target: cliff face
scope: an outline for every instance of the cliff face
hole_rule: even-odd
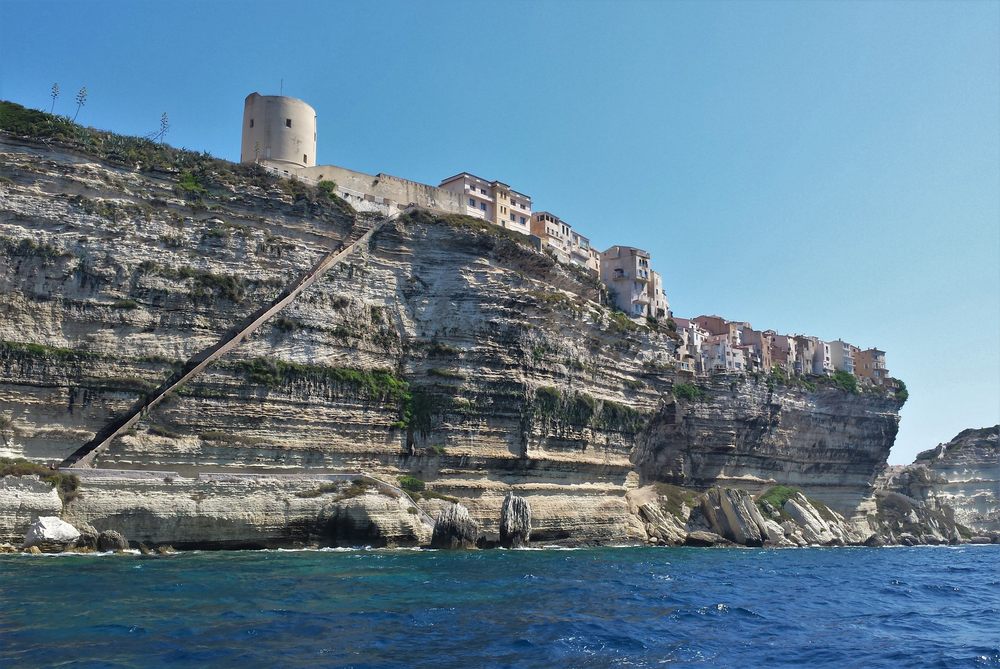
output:
[[[673,333],[656,325],[637,325],[600,305],[598,282],[531,249],[522,238],[470,220],[413,213],[381,229],[367,250],[332,270],[273,322],[158,408],[96,459],[97,467],[167,469],[189,476],[207,470],[334,470],[371,473],[389,480],[403,472],[427,481],[431,492],[459,497],[487,533],[496,534],[502,498],[513,489],[531,504],[533,541],[627,541],[647,538],[624,494],[643,479],[705,487],[718,483],[757,489],[774,482],[791,483],[846,513],[855,511],[892,444],[898,419],[896,400],[826,388],[810,391],[739,378],[705,382],[703,400],[675,402],[671,393]],[[0,135],[0,456],[58,461],[89,439],[105,422],[305,271],[320,255],[350,237],[357,224],[354,212],[303,187],[248,175],[218,174],[194,161],[170,171],[101,162],[84,154]],[[432,512],[439,500],[425,499],[420,503]]]
[[[644,481],[662,481],[685,486],[704,487],[717,484],[742,487],[757,492],[777,483],[800,487],[827,504],[847,513],[859,507],[871,494],[872,483],[884,465],[898,429],[900,401],[881,395],[847,393],[835,388],[823,387],[813,390],[769,384],[765,379],[717,379],[703,384],[699,398],[666,402],[651,421],[648,431],[640,437],[633,460]]]
[[[924,503],[933,508],[949,508],[957,522],[979,533],[1000,533],[1000,446],[998,442],[1000,426],[964,430],[949,442],[919,454],[913,464],[894,472],[884,487]]]

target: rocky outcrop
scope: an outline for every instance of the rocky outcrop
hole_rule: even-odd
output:
[[[670,400],[663,405],[637,443],[633,460],[644,482],[661,481],[702,489],[715,485],[744,488],[755,494],[777,483],[803,488],[809,495],[850,516],[872,494],[872,482],[884,466],[898,428],[900,399],[873,393],[852,394],[823,384],[813,391],[801,386],[783,386],[765,378],[715,377],[709,382],[700,382],[701,396],[693,400]]]
[[[688,520],[688,527],[692,530],[706,530],[711,531],[734,543],[747,546],[762,546],[768,535],[764,520],[751,496],[744,489],[725,489],[716,487],[701,496],[699,504],[695,506]]]
[[[696,494],[691,491],[666,484],[656,484],[631,490],[627,496],[631,510],[642,522],[647,539],[650,543],[668,545],[681,545],[685,543],[689,533],[686,526]]]
[[[60,552],[72,546],[80,536],[80,532],[70,524],[54,516],[41,516],[30,526],[25,534],[23,545],[25,548],[37,546],[44,552]]]
[[[431,548],[444,549],[476,548],[480,534],[478,525],[470,516],[468,510],[463,505],[455,503],[448,506],[442,511],[435,522],[431,544]]]
[[[104,552],[115,552],[127,550],[129,546],[128,540],[120,533],[114,530],[104,530],[98,535],[97,542],[97,550]]]
[[[527,546],[530,540],[531,528],[531,511],[530,506],[524,498],[508,493],[504,498],[501,510],[499,540],[500,545],[505,548],[518,548]]]
[[[891,490],[883,490],[876,493],[877,513],[870,521],[872,527],[885,544],[918,545],[934,545],[963,542],[963,527],[955,521],[954,511],[948,506],[940,506],[928,503]],[[972,535],[965,529],[967,536]]]
[[[989,428],[964,430],[949,442],[919,454],[913,464],[890,473],[883,485],[884,489],[896,492],[923,503],[930,508],[944,512],[946,507],[954,511],[954,521],[981,534],[1000,534],[1000,444],[998,440],[1000,425]]]

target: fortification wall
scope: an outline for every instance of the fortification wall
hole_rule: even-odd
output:
[[[328,180],[337,183],[339,189],[356,192],[403,206],[411,204],[447,213],[465,213],[463,196],[443,189],[385,174],[371,175],[332,165],[319,166],[288,170],[294,175],[312,181]]]

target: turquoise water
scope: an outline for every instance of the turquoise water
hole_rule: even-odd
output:
[[[190,553],[158,558],[131,556],[0,556],[0,667],[149,667],[164,666],[315,667],[650,667],[665,664],[746,667],[1000,667],[1000,545],[942,548],[745,550],[628,548],[572,550],[440,552],[432,551],[349,551]]]

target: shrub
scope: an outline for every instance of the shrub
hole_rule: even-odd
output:
[[[200,183],[191,171],[186,171],[181,174],[177,184],[179,189],[184,193],[196,196],[204,195],[208,192],[204,185]]]
[[[833,374],[832,378],[834,385],[850,393],[856,394],[859,392],[858,387],[857,380],[854,375],[846,371],[838,370]]]
[[[117,300],[111,305],[113,309],[130,310],[138,309],[139,305],[135,300],[131,299],[124,299],[120,300]]]
[[[705,396],[703,389],[695,384],[682,382],[683,383],[675,383],[672,387],[671,391],[674,396],[679,399],[684,399],[690,401],[702,400]]]
[[[601,409],[596,416],[594,422],[595,426],[600,428],[619,432],[632,433],[638,432],[645,424],[646,418],[642,413],[626,405],[609,400],[604,400],[601,405]]]
[[[0,251],[8,255],[19,257],[33,257],[40,258],[46,261],[52,261],[65,257],[69,257],[73,254],[62,250],[55,246],[45,243],[40,243],[28,238],[24,238],[17,241],[4,237],[0,237]]]
[[[24,476],[37,475],[42,480],[53,486],[57,491],[63,503],[69,503],[78,496],[79,478],[75,475],[55,472],[46,466],[20,458],[13,459],[5,458],[0,458],[0,478],[7,476]]]
[[[398,478],[400,488],[408,492],[414,492],[418,493],[424,491],[426,487],[425,482],[410,475],[403,475]]]
[[[428,375],[442,378],[453,379],[466,379],[465,375],[459,372],[454,371],[442,368],[432,368],[428,370]]]
[[[894,394],[895,398],[901,402],[901,403],[905,403],[908,399],[908,390],[905,384],[902,380],[898,379],[894,379],[896,385],[896,389]]]
[[[545,386],[535,389],[535,403],[538,411],[541,415],[554,416],[556,413],[560,403],[561,395],[559,389],[551,386]]]
[[[443,357],[459,355],[462,351],[460,348],[446,344],[441,343],[436,341],[432,341],[427,348],[427,353],[428,357]]]
[[[331,198],[335,197],[336,193],[337,185],[335,182],[328,180],[322,180],[317,184],[317,188],[327,196]]]

